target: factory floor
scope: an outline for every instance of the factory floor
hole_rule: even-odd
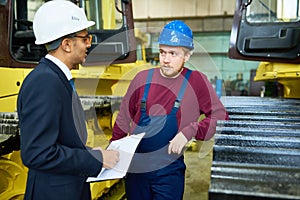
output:
[[[198,141],[193,143],[189,149],[185,152],[186,174],[186,180],[185,187],[184,200],[208,200],[208,191],[210,184],[210,173],[212,162],[212,152],[213,140],[205,142]]]

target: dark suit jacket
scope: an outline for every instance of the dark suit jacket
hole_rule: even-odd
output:
[[[78,96],[74,93],[70,84],[63,72],[50,60],[43,58],[38,65],[25,79],[19,93],[17,105],[20,126],[21,144],[21,154],[23,162],[29,169],[25,197],[25,199],[34,199],[41,200],[50,199],[57,200],[64,199],[77,200],[90,199],[90,191],[89,184],[85,182],[88,176],[96,176],[100,171],[102,167],[102,154],[98,151],[93,151],[85,147],[85,144],[87,136],[84,115]]]

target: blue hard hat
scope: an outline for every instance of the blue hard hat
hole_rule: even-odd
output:
[[[180,46],[185,47],[192,50],[194,49],[193,38],[193,33],[189,26],[188,26],[182,21],[178,20],[174,20],[165,25],[158,39],[159,44],[161,44],[171,46]]]

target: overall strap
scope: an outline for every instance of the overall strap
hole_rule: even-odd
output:
[[[148,71],[148,74],[145,85],[143,97],[142,96],[140,108],[141,115],[140,119],[138,123],[139,126],[144,126],[149,125],[150,121],[151,121],[150,117],[146,114],[146,102],[148,95],[150,87],[153,74],[154,70],[153,68]]]
[[[147,99],[150,87],[152,78],[154,72],[154,68],[153,68],[148,71],[148,75],[146,80],[145,89],[144,87],[144,92],[141,102],[141,109],[142,111],[146,111],[146,99]]]
[[[176,100],[175,99],[174,105],[172,111],[173,112],[177,112],[177,111],[180,106],[185,90],[188,83],[188,81],[190,77],[192,70],[188,69],[184,76],[184,78],[180,89]]]

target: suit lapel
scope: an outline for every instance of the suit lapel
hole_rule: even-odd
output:
[[[72,97],[72,113],[75,126],[79,136],[84,145],[85,143],[86,145],[87,136],[87,132],[86,128],[84,111],[82,107],[80,99],[76,91],[74,91],[71,85],[67,79],[65,75],[57,65],[48,59],[44,58],[40,61],[43,62],[48,66],[55,72],[57,73],[60,79],[65,86]]]

